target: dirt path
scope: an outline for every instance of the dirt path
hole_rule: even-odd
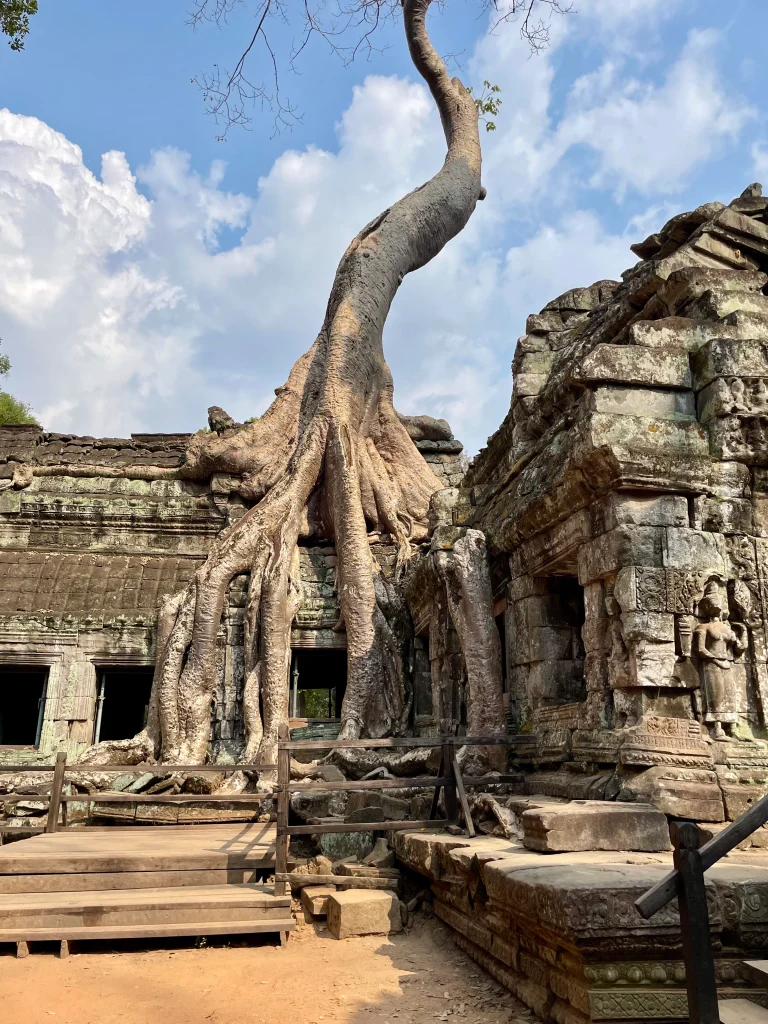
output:
[[[299,926],[284,950],[271,944],[271,938],[242,944],[166,948],[128,944],[106,943],[96,952],[93,944],[83,944],[63,961],[48,952],[35,952],[21,961],[10,955],[0,957],[0,1021],[4,1024],[338,1024],[430,1024],[435,1020],[465,1024],[535,1024],[535,1017],[454,946],[446,930],[437,921],[419,918],[408,935],[334,940],[323,927]]]

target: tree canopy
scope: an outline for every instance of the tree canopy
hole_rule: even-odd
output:
[[[0,388],[0,426],[37,423],[29,408],[29,406],[4,390]],[[11,367],[10,361],[7,355],[0,354],[0,383],[3,383],[10,371]]]
[[[0,0],[0,32],[7,36],[9,44],[12,50],[19,51],[23,49],[25,38],[29,31],[29,18],[38,12],[38,0]]]

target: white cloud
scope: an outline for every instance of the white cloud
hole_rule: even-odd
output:
[[[224,165],[218,162],[202,175],[183,151],[161,150],[133,174],[120,152],[104,155],[100,179],[85,167],[79,147],[35,118],[0,111],[0,335],[14,364],[12,390],[31,403],[47,428],[110,435],[143,430],[192,430],[203,424],[207,405],[220,404],[238,419],[261,412],[319,328],[337,261],[354,234],[382,209],[435,172],[443,159],[442,133],[425,87],[399,79],[371,76],[354,89],[351,103],[338,120],[336,149],[285,150],[275,161],[252,197],[227,191]],[[553,25],[553,50],[530,60],[514,24],[481,39],[470,62],[469,79],[499,82],[505,102],[497,133],[485,137],[485,181],[490,193],[462,234],[430,265],[406,279],[385,331],[385,350],[396,380],[398,406],[404,411],[445,415],[471,452],[481,445],[506,413],[511,389],[509,364],[526,316],[569,287],[617,276],[632,260],[627,246],[675,211],[657,194],[676,187],[739,132],[749,113],[742,101],[731,101],[711,68],[712,34],[695,32],[661,83],[628,77],[625,41],[665,14],[659,1],[628,1],[593,74],[557,83],[564,112],[557,121],[552,103],[563,40],[577,38],[571,17]],[[646,210],[629,210],[609,231],[595,210],[582,208],[586,187],[655,193]],[[589,147],[598,163],[587,180],[576,147]],[[600,193],[587,192],[591,206]]]
[[[629,186],[645,194],[679,190],[694,167],[721,153],[726,145],[733,142],[755,112],[741,99],[729,96],[717,72],[714,51],[719,36],[712,30],[692,30],[678,60],[669,69],[662,84],[622,77],[624,64],[607,60],[600,68],[576,81],[570,93],[567,114],[557,133],[561,150],[580,144],[593,149],[599,162],[590,184],[621,193]]]

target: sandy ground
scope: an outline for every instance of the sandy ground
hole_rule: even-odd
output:
[[[441,1021],[470,1024],[535,1024],[535,1017],[454,946],[447,931],[438,921],[419,916],[408,934],[334,940],[323,926],[301,924],[284,950],[272,943],[272,936],[197,948],[179,940],[166,940],[166,946],[132,943],[79,944],[67,959],[59,960],[51,947],[34,945],[29,958],[17,960],[8,945],[0,947],[8,955],[0,955],[0,1020],[5,1024],[321,1024],[420,1024]]]

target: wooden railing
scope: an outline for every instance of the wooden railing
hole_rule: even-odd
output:
[[[473,838],[475,834],[466,793],[468,787],[518,781],[520,775],[500,775],[491,780],[487,777],[462,777],[456,755],[457,748],[464,746],[509,746],[516,738],[511,736],[465,737],[399,737],[383,739],[343,740],[291,740],[288,727],[282,724],[279,730],[278,756],[277,819],[275,870],[275,895],[284,895],[289,882],[322,884],[331,881],[338,885],[393,885],[392,881],[340,876],[298,876],[287,871],[291,836],[357,832],[382,832],[439,828],[458,823],[460,808],[466,833]],[[303,783],[291,782],[290,774],[291,753],[296,751],[346,749],[411,749],[440,746],[441,754],[437,777],[432,776]],[[434,790],[429,818],[421,820],[386,820],[324,824],[289,825],[290,794],[314,792],[389,790]],[[444,792],[445,818],[437,819],[440,791]]]
[[[670,830],[674,851],[674,869],[638,899],[635,905],[646,920],[677,896],[679,903],[682,943],[688,998],[690,1024],[720,1024],[704,873],[757,829],[768,822],[768,794],[740,817],[702,846],[699,827],[692,821],[672,821]]]
[[[95,803],[156,804],[204,804],[217,803],[255,805],[273,799],[272,794],[256,793],[226,794],[157,793],[151,794],[108,791],[97,793],[63,793],[67,773],[87,774],[91,772],[140,775],[150,773],[158,776],[180,774],[233,774],[239,771],[274,771],[277,766],[272,764],[172,765],[168,764],[106,765],[67,763],[66,753],[60,752],[52,765],[0,765],[0,774],[53,772],[49,794],[0,794],[0,802],[7,803],[30,802],[48,804],[46,826],[36,826],[0,824],[0,838],[13,832],[26,833],[56,832],[61,827],[68,827],[67,807],[70,803],[91,804]]]

